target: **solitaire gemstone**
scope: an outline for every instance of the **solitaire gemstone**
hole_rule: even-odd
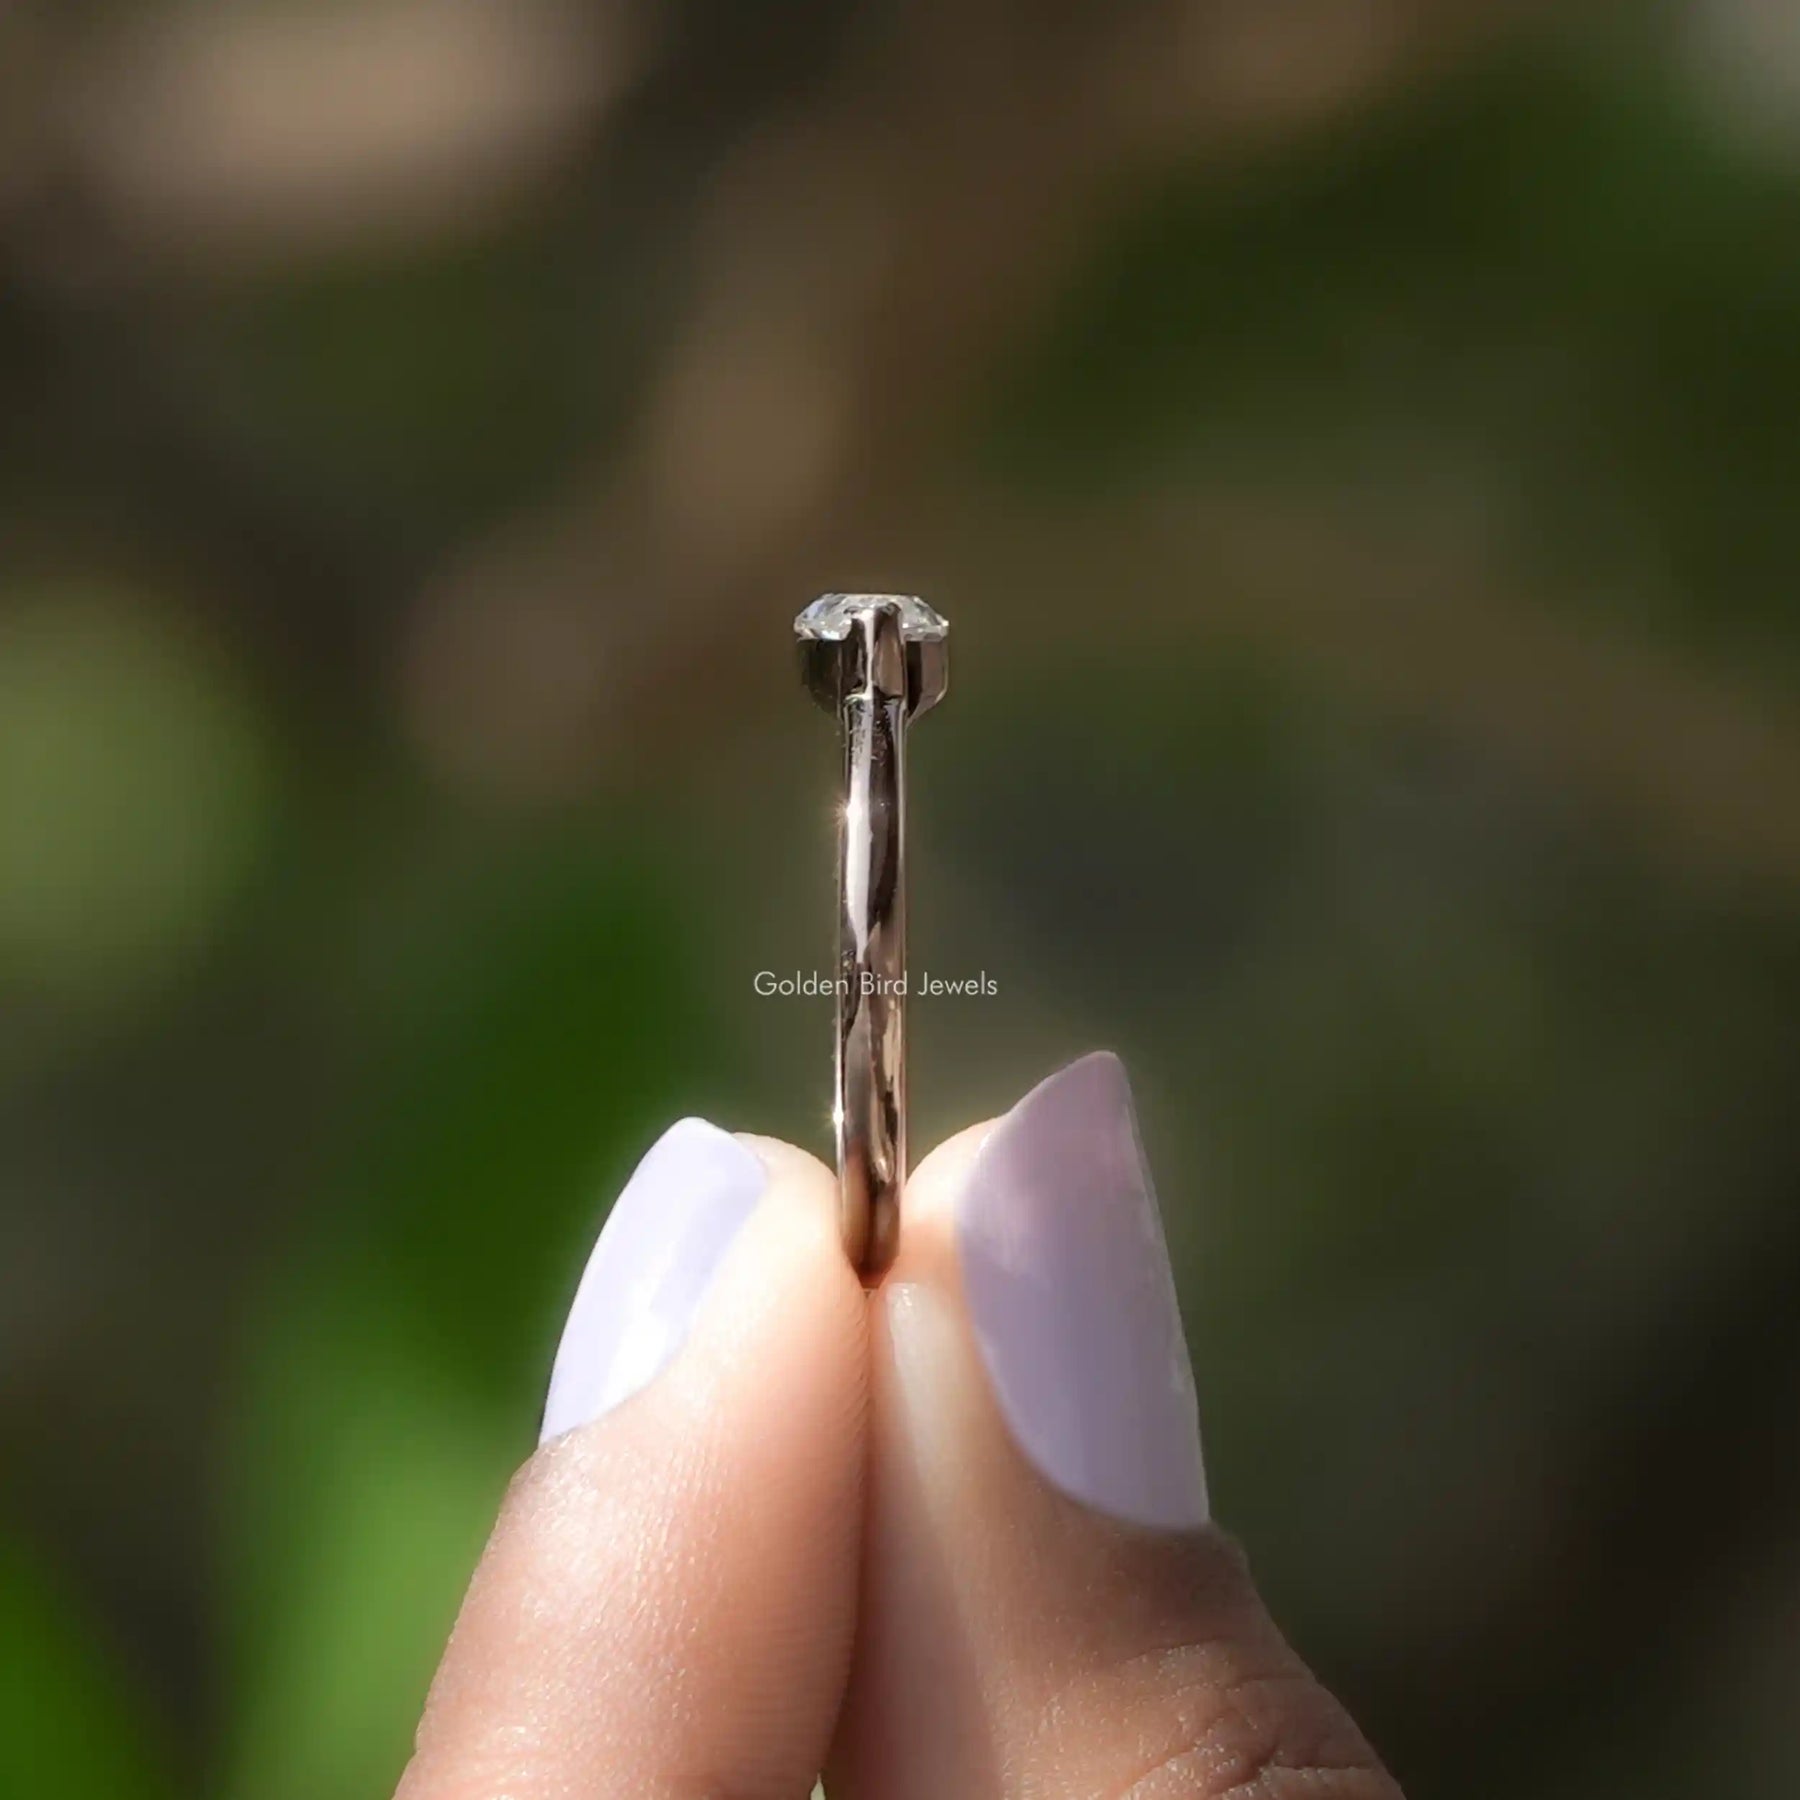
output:
[[[886,608],[898,612],[902,637],[907,642],[936,642],[948,638],[948,622],[917,596],[833,593],[821,596],[801,612],[795,621],[796,636],[804,640],[840,642],[848,638],[857,615],[872,608]]]

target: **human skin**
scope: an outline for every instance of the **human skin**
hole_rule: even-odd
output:
[[[620,1200],[577,1297],[552,1386],[544,1444],[514,1479],[433,1686],[399,1800],[805,1799],[822,1770],[831,1800],[1395,1800],[1399,1791],[1348,1718],[1286,1645],[1259,1601],[1237,1550],[1210,1520],[1187,1354],[1122,1069],[1098,1056],[1055,1075],[1002,1119],[965,1131],[930,1155],[909,1182],[899,1257],[879,1290],[865,1295],[838,1244],[835,1177],[799,1149],[687,1122],[658,1143]]]

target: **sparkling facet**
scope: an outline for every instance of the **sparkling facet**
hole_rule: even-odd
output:
[[[946,620],[917,596],[835,593],[823,595],[806,607],[795,620],[796,635],[803,639],[837,642],[847,639],[857,614],[873,606],[892,607],[899,615],[902,637],[908,642],[935,642],[947,639],[948,627]]]

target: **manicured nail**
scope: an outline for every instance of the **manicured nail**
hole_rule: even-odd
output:
[[[643,1158],[614,1205],[583,1274],[556,1354],[540,1436],[540,1443],[598,1417],[646,1386],[677,1352],[730,1245],[756,1206],[768,1178],[762,1162],[736,1138],[701,1120],[688,1118],[672,1126]]]
[[[1195,1390],[1157,1202],[1142,1154],[1128,1080],[1117,1057],[1100,1052],[1081,1059],[1039,1085],[993,1128],[978,1152],[958,1201],[957,1224],[962,1273],[972,1322],[1001,1409],[1019,1446],[1053,1484],[1083,1503],[1132,1522],[1160,1528],[1194,1528],[1209,1517]]]

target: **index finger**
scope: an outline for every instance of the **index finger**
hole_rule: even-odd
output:
[[[779,1143],[738,1140],[698,1121],[683,1121],[650,1150],[612,1212],[577,1295],[553,1377],[546,1442],[515,1479],[434,1683],[400,1800],[565,1800],[574,1795],[634,1794],[676,1800],[727,1793],[749,1800],[799,1800],[812,1789],[840,1703],[853,1626],[864,1443],[866,1305],[837,1240],[834,1181],[816,1161]]]

